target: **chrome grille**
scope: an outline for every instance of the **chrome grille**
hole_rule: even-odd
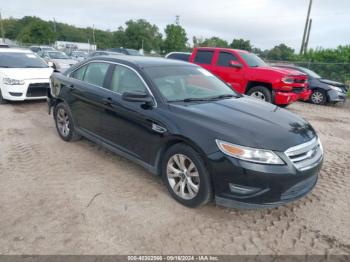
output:
[[[322,145],[318,138],[315,137],[315,138],[310,141],[300,145],[293,147],[289,148],[285,153],[287,156],[298,170],[302,171],[310,169],[317,165],[322,158],[323,156],[323,150]]]

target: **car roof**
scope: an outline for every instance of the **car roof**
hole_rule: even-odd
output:
[[[216,50],[229,51],[233,51],[246,53],[250,53],[249,51],[245,50],[237,49],[229,48],[213,47],[198,47],[195,49],[202,50]]]
[[[32,51],[28,49],[14,48],[3,48],[5,49],[0,49],[0,52],[13,53],[33,53]]]
[[[171,66],[177,66],[190,65],[195,66],[194,64],[190,64],[190,63],[177,60],[172,60],[164,58],[153,57],[141,56],[97,56],[95,57],[90,59],[90,61],[95,60],[104,60],[112,62],[118,62],[135,65],[135,66],[143,68],[147,67],[164,66],[164,65]]]

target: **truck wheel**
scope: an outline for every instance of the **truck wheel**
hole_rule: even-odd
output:
[[[187,145],[180,143],[182,144],[177,144],[171,147],[165,154],[162,161],[162,178],[169,192],[174,199],[185,206],[193,208],[204,205],[210,201],[212,197],[212,187],[210,177],[204,162],[199,154],[194,149]]]
[[[311,103],[319,105],[323,105],[327,102],[327,98],[325,93],[323,91],[319,90],[314,90],[310,97],[310,99]]]
[[[247,96],[248,95],[257,99],[262,100],[266,102],[272,103],[272,96],[271,91],[267,88],[263,86],[257,86],[252,88],[247,92]]]

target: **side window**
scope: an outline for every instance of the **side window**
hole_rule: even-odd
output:
[[[109,64],[107,63],[97,63],[93,62],[88,65],[84,76],[84,80],[85,82],[99,86],[103,87],[104,80],[107,73],[108,67],[109,69]]]
[[[201,64],[211,64],[214,53],[214,51],[200,50],[198,50],[196,55],[194,63],[195,62]]]
[[[234,55],[230,53],[225,52],[221,52],[220,51],[218,60],[217,65],[219,66],[223,66],[227,67],[229,66],[229,62],[233,60],[236,61],[238,61],[237,57]]]
[[[87,66],[86,65],[78,69],[72,73],[71,77],[79,80],[83,80],[84,76]]]
[[[110,87],[110,90],[122,94],[125,92],[145,92],[146,89],[142,81],[138,75],[133,71],[130,69],[126,67],[120,66],[116,66],[114,70]]]

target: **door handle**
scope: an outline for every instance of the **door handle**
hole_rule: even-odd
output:
[[[110,97],[102,99],[102,104],[110,107],[115,107],[113,106],[117,103],[111,98]]]
[[[76,90],[75,89],[75,88],[73,84],[70,84],[68,87],[70,91]]]

